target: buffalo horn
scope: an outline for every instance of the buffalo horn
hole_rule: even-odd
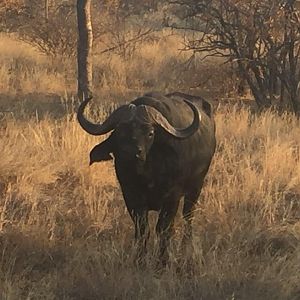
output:
[[[84,111],[86,106],[92,98],[93,97],[88,97],[90,98],[85,99],[80,105],[78,109],[77,116],[78,121],[82,128],[87,132],[92,135],[103,135],[114,129],[119,123],[122,120],[131,119],[136,109],[135,105],[124,105],[120,107],[111,113],[109,117],[101,124],[95,124],[91,122],[84,117]]]
[[[184,100],[187,105],[192,109],[194,116],[192,124],[186,128],[177,128],[173,127],[165,117],[156,109],[150,106],[145,106],[145,109],[148,115],[152,121],[160,126],[173,136],[180,139],[184,139],[189,137],[195,133],[198,130],[200,122],[201,115],[199,115],[199,112],[196,106],[192,103],[190,101]]]

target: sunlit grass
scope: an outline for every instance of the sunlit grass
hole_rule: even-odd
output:
[[[152,234],[145,269],[137,269],[134,263],[133,226],[124,204],[111,161],[89,167],[89,150],[104,138],[88,136],[78,125],[74,113],[77,102],[67,97],[76,92],[76,62],[59,59],[53,60],[40,54],[17,40],[1,35],[0,40],[0,248],[0,299],[10,300],[31,299],[187,299],[221,300],[225,299],[298,300],[300,296],[300,167],[299,159],[300,125],[296,117],[286,114],[280,116],[272,111],[252,115],[248,110],[221,106],[216,113],[218,147],[197,207],[194,223],[194,246],[184,255],[179,248],[183,222],[179,210],[176,222],[176,234],[172,242],[170,266],[161,274],[154,272],[156,239],[154,233],[155,213],[151,213]],[[178,51],[182,41],[181,37],[161,34],[160,38],[140,45],[132,57],[125,59],[114,53],[94,57],[94,87],[96,96],[91,108],[100,105],[98,113],[93,113],[92,117],[102,120],[111,106],[103,103],[110,101],[118,102],[150,90],[172,91],[179,90],[207,96],[211,99],[226,97],[226,91],[235,92],[229,66],[220,67],[215,61],[206,62],[196,59],[187,63],[188,53]],[[65,97],[63,112],[58,109],[59,97]],[[39,103],[43,116],[34,110]],[[54,114],[59,111],[61,118]]]
[[[231,299],[296,299],[299,288],[300,251],[299,160],[300,125],[297,119],[290,115],[278,116],[270,111],[254,117],[246,110],[227,112],[219,110],[216,115],[218,142],[218,148],[198,205],[194,225],[195,238],[193,250],[183,257],[178,248],[181,232],[182,221],[178,213],[170,267],[158,277],[152,267],[156,254],[150,250],[146,270],[139,270],[134,267],[132,245],[133,227],[126,211],[114,173],[113,164],[109,162],[88,167],[88,151],[100,140],[84,133],[71,114],[60,121],[32,119],[28,121],[10,120],[1,135],[2,158],[0,162],[1,202],[0,212],[1,278],[1,290],[5,299],[128,299],[144,297],[148,299]]]

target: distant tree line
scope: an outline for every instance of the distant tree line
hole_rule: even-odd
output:
[[[300,16],[299,11],[300,1],[292,0],[176,0],[102,0],[100,1],[91,1],[91,6],[94,43],[103,43],[100,52],[114,51],[125,57],[131,55],[138,43],[150,37],[152,32],[161,26],[172,28],[177,31],[181,31],[185,36],[185,43],[182,50],[189,51],[194,55],[201,53],[208,57],[222,57],[225,62],[232,64],[235,68],[236,72],[249,87],[259,107],[281,106],[300,113],[300,70],[299,66],[300,44]],[[55,56],[61,55],[71,57],[76,55],[77,42],[76,1],[70,0],[61,1],[55,0],[7,0],[0,3],[0,30],[8,32],[16,32],[21,39],[35,46],[45,53]],[[157,28],[143,19],[149,13],[162,16],[156,20]]]
[[[249,0],[245,1],[229,0],[182,0],[178,1],[169,1],[170,11],[177,15],[182,22],[167,22],[167,26],[194,33],[191,35],[187,35],[184,49],[196,53],[205,53],[206,56],[223,57],[227,62],[234,63],[239,74],[247,83],[259,107],[269,107],[275,105],[287,107],[296,112],[300,112],[299,82],[300,78],[299,58],[300,52],[300,26],[299,1],[289,0]]]
[[[36,47],[42,52],[48,55],[57,56],[73,57],[76,55],[77,43],[76,2],[76,0],[9,0],[0,3],[0,31],[11,33],[17,33],[20,39]],[[157,5],[158,1],[154,0],[137,1],[137,0],[124,1],[120,0],[101,0],[99,1],[92,1],[91,6],[93,28],[94,44],[101,43],[102,47],[101,52],[114,51],[124,56],[129,55],[132,50],[138,43],[148,38],[150,33],[153,32],[152,28],[143,22],[139,16],[153,10]],[[133,21],[135,26],[131,26],[131,19],[134,14],[139,22]]]

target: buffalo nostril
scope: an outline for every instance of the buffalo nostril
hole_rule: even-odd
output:
[[[135,158],[140,158],[140,157],[142,153],[142,149],[143,148],[139,147],[137,148],[137,152],[135,156],[137,157]]]

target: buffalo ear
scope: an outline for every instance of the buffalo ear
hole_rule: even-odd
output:
[[[212,104],[207,101],[203,99],[202,103],[202,107],[203,109],[209,117],[212,117],[213,112],[212,105]]]
[[[92,165],[93,163],[98,162],[112,160],[113,158],[110,153],[112,152],[112,141],[110,136],[109,138],[99,144],[96,145],[90,152],[90,163],[88,164]]]

